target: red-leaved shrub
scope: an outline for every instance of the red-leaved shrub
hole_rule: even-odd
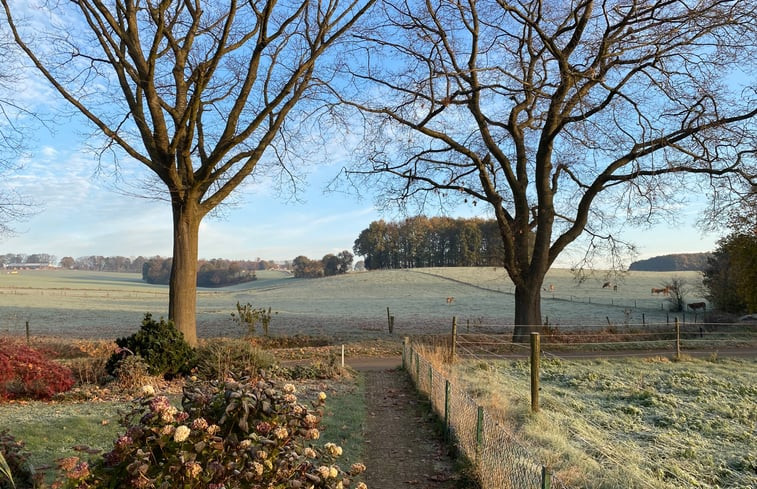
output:
[[[64,366],[57,364],[38,351],[20,343],[5,339],[0,339],[0,399],[30,398],[35,399],[47,399],[58,393],[68,391],[74,384],[74,378],[70,369]]]

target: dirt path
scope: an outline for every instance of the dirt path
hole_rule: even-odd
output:
[[[398,369],[365,367],[367,414],[365,462],[367,466],[366,483],[370,489],[451,489],[457,487],[458,478],[455,473],[453,460],[448,454],[448,450],[433,427],[433,420],[405,372]]]

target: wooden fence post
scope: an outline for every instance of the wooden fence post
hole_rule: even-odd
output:
[[[407,356],[409,344],[409,337],[405,336],[403,340],[402,359],[402,368],[407,371],[408,370],[407,365]]]
[[[394,324],[394,316],[391,316],[389,307],[387,307],[387,314],[388,326],[389,334],[393,334]]]
[[[25,324],[26,334],[26,338],[27,346],[31,345],[30,344],[30,327],[28,319]]]
[[[540,337],[538,332],[532,332],[531,335],[531,412],[535,413],[539,412],[539,385]]]

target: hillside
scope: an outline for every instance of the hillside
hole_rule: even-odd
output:
[[[634,271],[656,271],[660,272],[675,271],[703,271],[707,264],[707,260],[711,255],[711,253],[689,253],[685,254],[675,254],[659,256],[643,260],[636,261],[630,264],[629,270]]]

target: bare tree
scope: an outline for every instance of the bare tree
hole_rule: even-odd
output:
[[[748,2],[716,0],[531,1],[481,0],[411,2],[406,0],[387,0],[370,17],[374,31],[360,31],[363,45],[345,71],[356,91],[342,99],[362,114],[368,140],[363,145],[365,164],[345,171],[356,186],[368,179],[386,189],[384,204],[414,205],[445,204],[453,201],[487,205],[496,218],[504,247],[506,269],[515,286],[515,341],[523,341],[541,325],[541,289],[546,272],[568,245],[583,236],[591,249],[603,245],[613,250],[620,244],[613,233],[619,225],[648,223],[684,199],[688,183],[701,195],[725,179],[755,181],[753,137],[757,112],[755,56],[756,11]]]
[[[0,61],[0,179],[4,184],[0,189],[0,236],[7,236],[15,233],[14,224],[24,220],[36,210],[34,204],[28,196],[22,195],[7,184],[9,175],[19,170],[19,166],[15,159],[24,153],[24,138],[27,128],[26,121],[35,119],[34,113],[20,103],[13,94],[21,83],[16,75],[20,69],[17,62],[19,54],[4,28],[0,27]]]
[[[280,0],[215,2],[210,0],[82,0],[55,4],[48,19],[22,22],[21,4],[0,0],[17,44],[64,99],[91,122],[107,139],[106,148],[117,148],[126,153],[126,160],[135,160],[147,168],[162,182],[173,211],[173,264],[170,282],[169,315],[190,344],[196,344],[196,281],[199,223],[249,177],[267,155],[287,173],[289,130],[308,117],[306,101],[317,99],[316,66],[375,0]]]

